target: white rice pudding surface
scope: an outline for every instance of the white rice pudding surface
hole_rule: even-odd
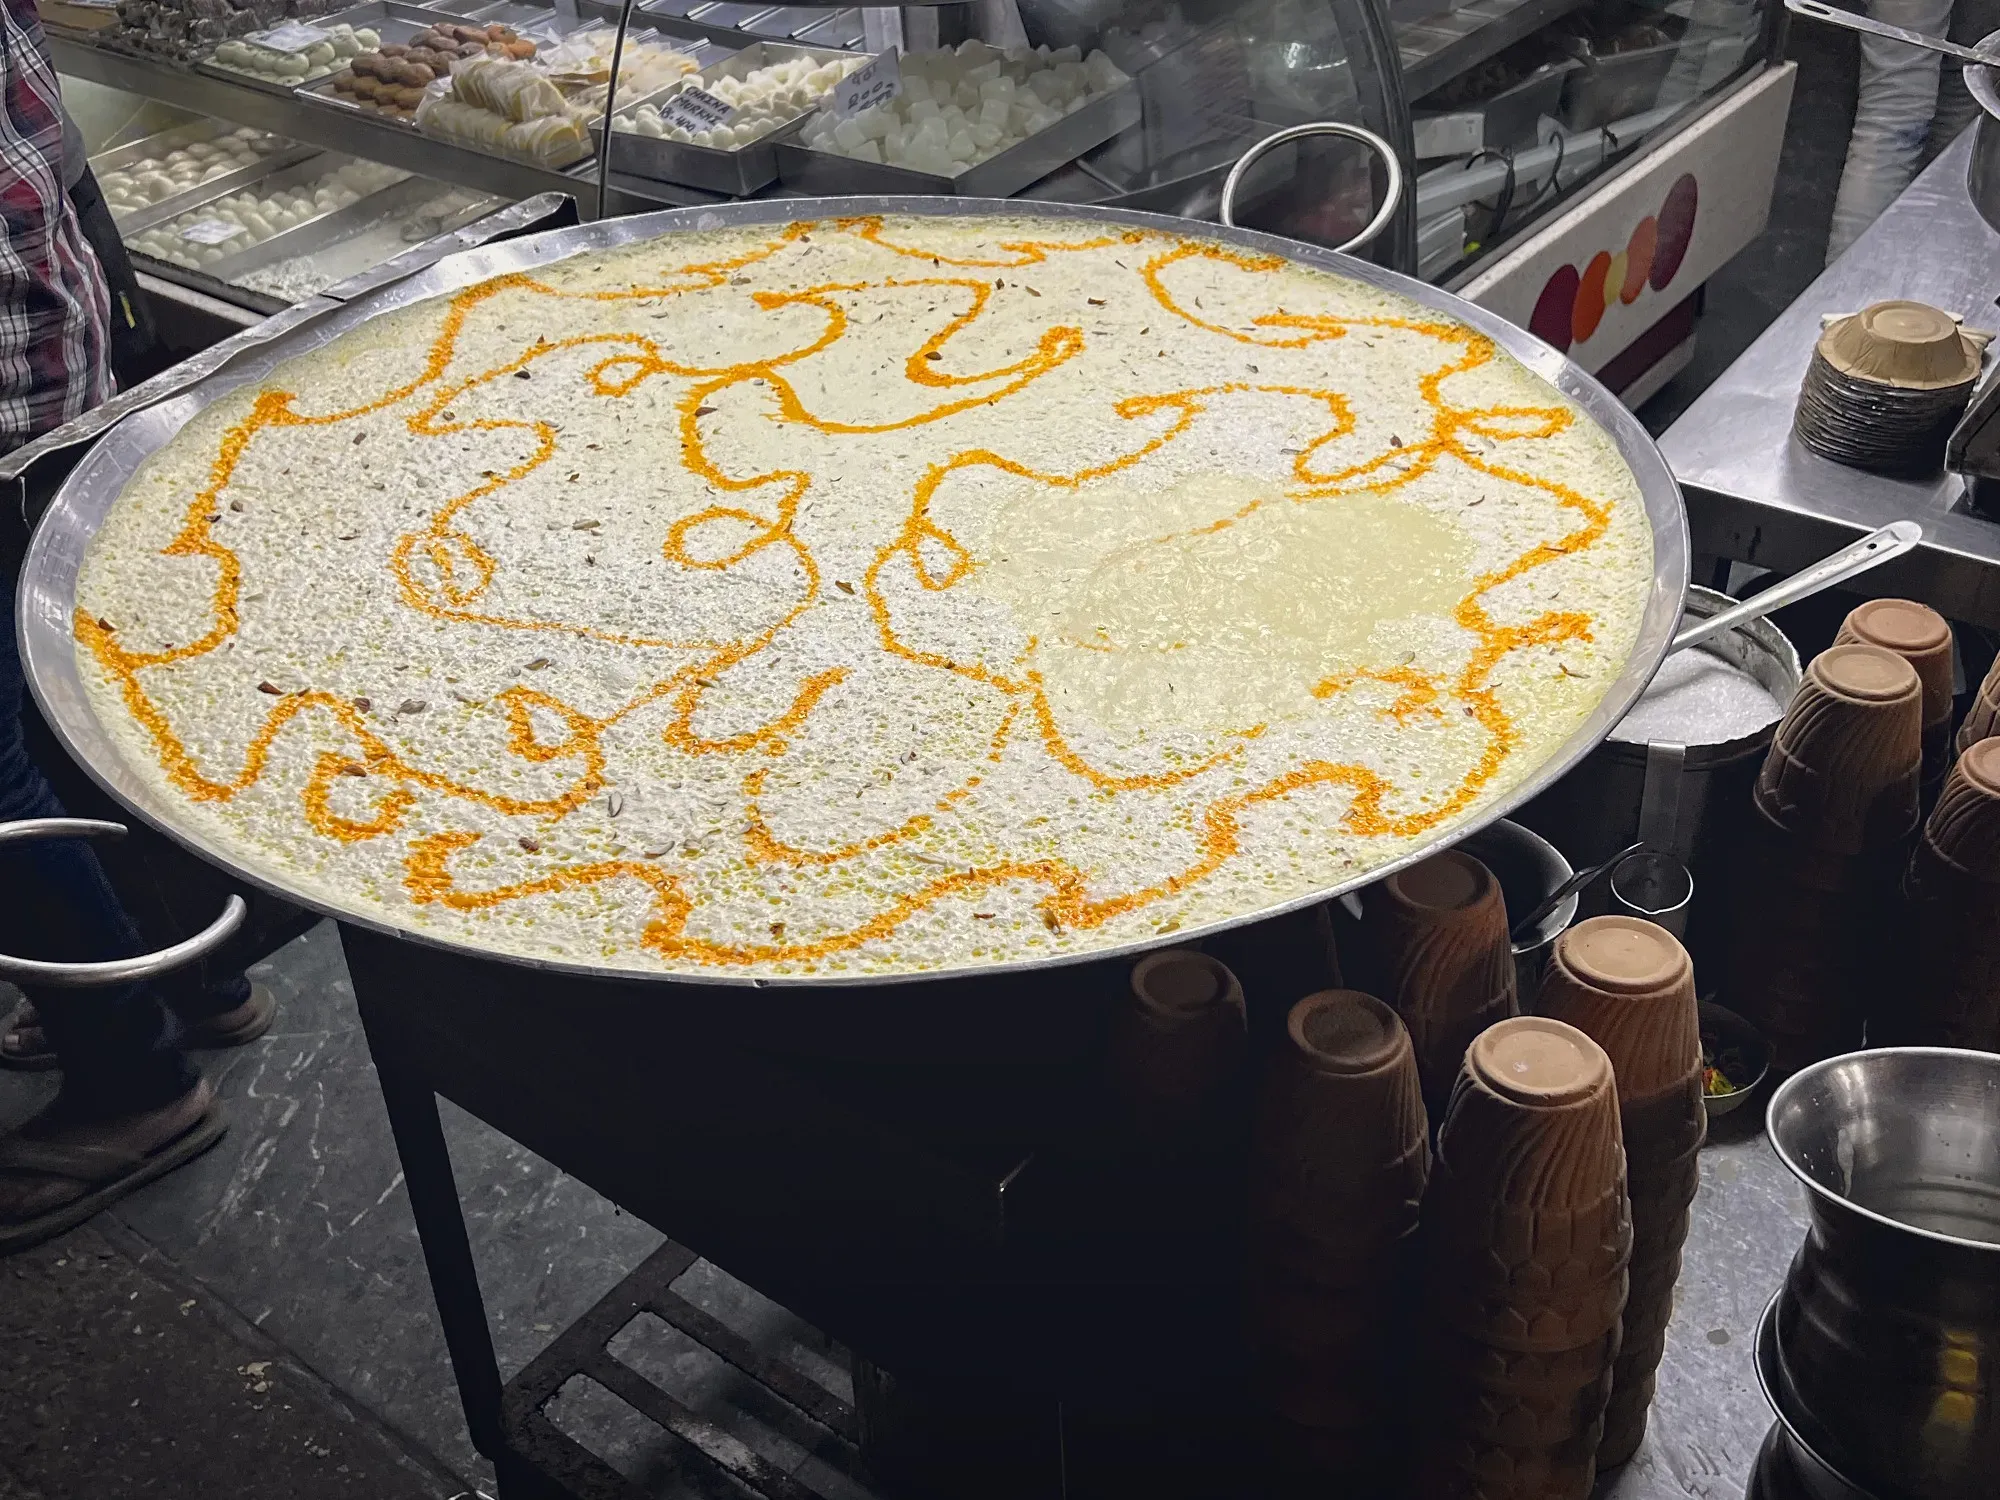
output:
[[[96,536],[79,581],[78,652],[96,713],[189,829],[275,884],[343,912],[492,951],[588,965],[728,975],[880,975],[1034,960],[1151,940],[1331,888],[1463,822],[1547,761],[1587,717],[1632,651],[1652,575],[1652,540],[1636,481],[1608,437],[1553,389],[1467,327],[1369,285],[1188,236],[970,216],[699,230],[578,257],[384,315],[205,408],[141,467]]]

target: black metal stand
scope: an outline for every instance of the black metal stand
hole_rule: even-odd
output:
[[[1080,1451],[1096,1451],[1100,1473],[1125,1478],[1153,1463],[1152,1496],[1223,1494],[1186,1460],[1190,1433],[1209,1446],[1234,1421],[1242,1383],[1237,1308],[1241,1142],[1223,1141],[1197,1161],[1136,1161],[1108,1147],[1097,1120],[1101,1018],[1125,984],[1125,965],[1083,966],[1016,978],[819,992],[565,978],[342,928],[365,1033],[378,1068],[471,1434],[513,1500],[562,1493],[627,1500],[638,1492],[552,1427],[542,1411],[568,1377],[585,1373],[704,1457],[688,1468],[781,1500],[806,1500],[795,1478],[703,1445],[700,1422],[604,1351],[635,1311],[652,1311],[756,1380],[806,1448],[845,1468],[857,1441],[854,1415],[790,1372],[773,1366],[666,1289],[679,1257],[705,1256],[892,1377],[907,1401],[893,1415],[934,1408],[977,1418],[1015,1412],[1022,1466],[1040,1477],[1007,1500],[1122,1492],[1116,1480],[1078,1486]],[[437,1109],[440,1094],[689,1248],[660,1253],[503,1390]]]

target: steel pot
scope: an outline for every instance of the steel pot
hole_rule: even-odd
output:
[[[1780,1397],[1776,1337],[1776,1299],[1760,1318],[1755,1343],[1755,1365],[1760,1388],[1778,1419],[1767,1435],[1754,1466],[1745,1500],[1880,1500],[1845,1477],[1816,1450],[1814,1444],[1825,1439],[1807,1430],[1811,1424],[1786,1412]]]
[[[2000,1055],[1940,1048],[1896,1048],[1838,1056],[1794,1074],[1774,1095],[1768,1110],[1769,1135],[1782,1162],[1807,1187],[1812,1224],[1776,1302],[1777,1400],[1781,1412],[1807,1419],[1827,1440],[1821,1456],[1886,1500],[1991,1500],[2000,1466]]]
[[[1980,109],[1967,175],[1968,194],[1977,210],[1992,228],[2000,231],[2000,80],[1991,67],[1968,65],[1963,68],[1964,83]],[[2000,30],[1985,36],[1977,46],[1981,52],[2000,50]]]
[[[1652,851],[1671,855],[1691,872],[1694,892],[1727,890],[1724,876],[1741,833],[1743,813],[1776,724],[1776,720],[1753,733],[1715,742],[1684,744],[1620,740],[1617,725],[1574,770],[1516,814],[1519,821],[1556,843],[1578,867],[1599,863],[1634,841],[1644,840]],[[1747,622],[1691,649],[1706,651],[1751,674],[1784,708],[1796,690],[1802,674],[1796,647],[1767,617]],[[1714,590],[1689,585],[1683,599],[1683,618],[1705,619],[1738,602]],[[1696,911],[1688,941],[1700,970],[1707,927]],[[1608,908],[1601,891],[1587,896],[1585,914]]]

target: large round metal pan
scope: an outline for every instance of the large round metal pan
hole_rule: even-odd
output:
[[[1536,795],[1578,762],[1638,698],[1662,660],[1679,619],[1688,566],[1688,541],[1680,492],[1663,458],[1637,420],[1601,384],[1530,334],[1447,292],[1347,256],[1269,235],[1112,208],[951,198],[860,197],[766,201],[673,210],[559,230],[449,257],[420,274],[354,301],[322,322],[274,340],[257,353],[164,403],[137,413],[108,431],[72,472],[41,521],[27,555],[17,605],[21,657],[36,700],[71,753],[115,799],[201,856],[239,878],[352,924],[408,940],[511,963],[603,978],[769,986],[877,985],[989,974],[1112,958],[1162,944],[1142,941],[1011,963],[883,975],[754,977],[723,972],[658,972],[519,957],[391,923],[289,880],[284,871],[246,865],[180,820],[180,810],[147,785],[99,723],[82,688],[71,623],[79,568],[91,539],[135,470],[204,406],[236,388],[264,380],[282,362],[325,344],[374,316],[500,275],[625,243],[687,231],[873,214],[1033,216],[1057,224],[1106,224],[1207,237],[1383,287],[1476,328],[1580,407],[1612,437],[1640,486],[1653,537],[1654,576],[1635,648],[1615,683],[1562,747],[1516,787],[1390,861],[1348,881],[1173,935],[1176,944],[1293,910],[1375,880],[1469,834]]]

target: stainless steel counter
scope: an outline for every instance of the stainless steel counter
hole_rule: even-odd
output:
[[[1601,1482],[1594,1500],[1741,1500],[1759,1447],[1774,1418],[1758,1387],[1752,1351],[1758,1318],[1777,1291],[1807,1228],[1803,1190],[1779,1162],[1761,1128],[1762,1098],[1712,1125],[1712,1143],[1702,1151],[1702,1177],[1646,1441],[1633,1460]]]
[[[1923,480],[1890,479],[1846,468],[1803,451],[1790,436],[1797,392],[1825,313],[1849,313],[1880,299],[1912,298],[1960,315],[1969,328],[2000,330],[2000,236],[1979,217],[1966,193],[1965,176],[1972,145],[1970,132],[1955,143],[1705,391],[1661,439],[1661,447],[1686,493],[1694,553],[1792,571],[1887,521],[1908,517],[1923,523],[1927,540],[1914,552],[1855,581],[1860,592],[1920,598],[1954,619],[2000,627],[2000,524],[1966,512],[1963,480],[1946,472]]]

